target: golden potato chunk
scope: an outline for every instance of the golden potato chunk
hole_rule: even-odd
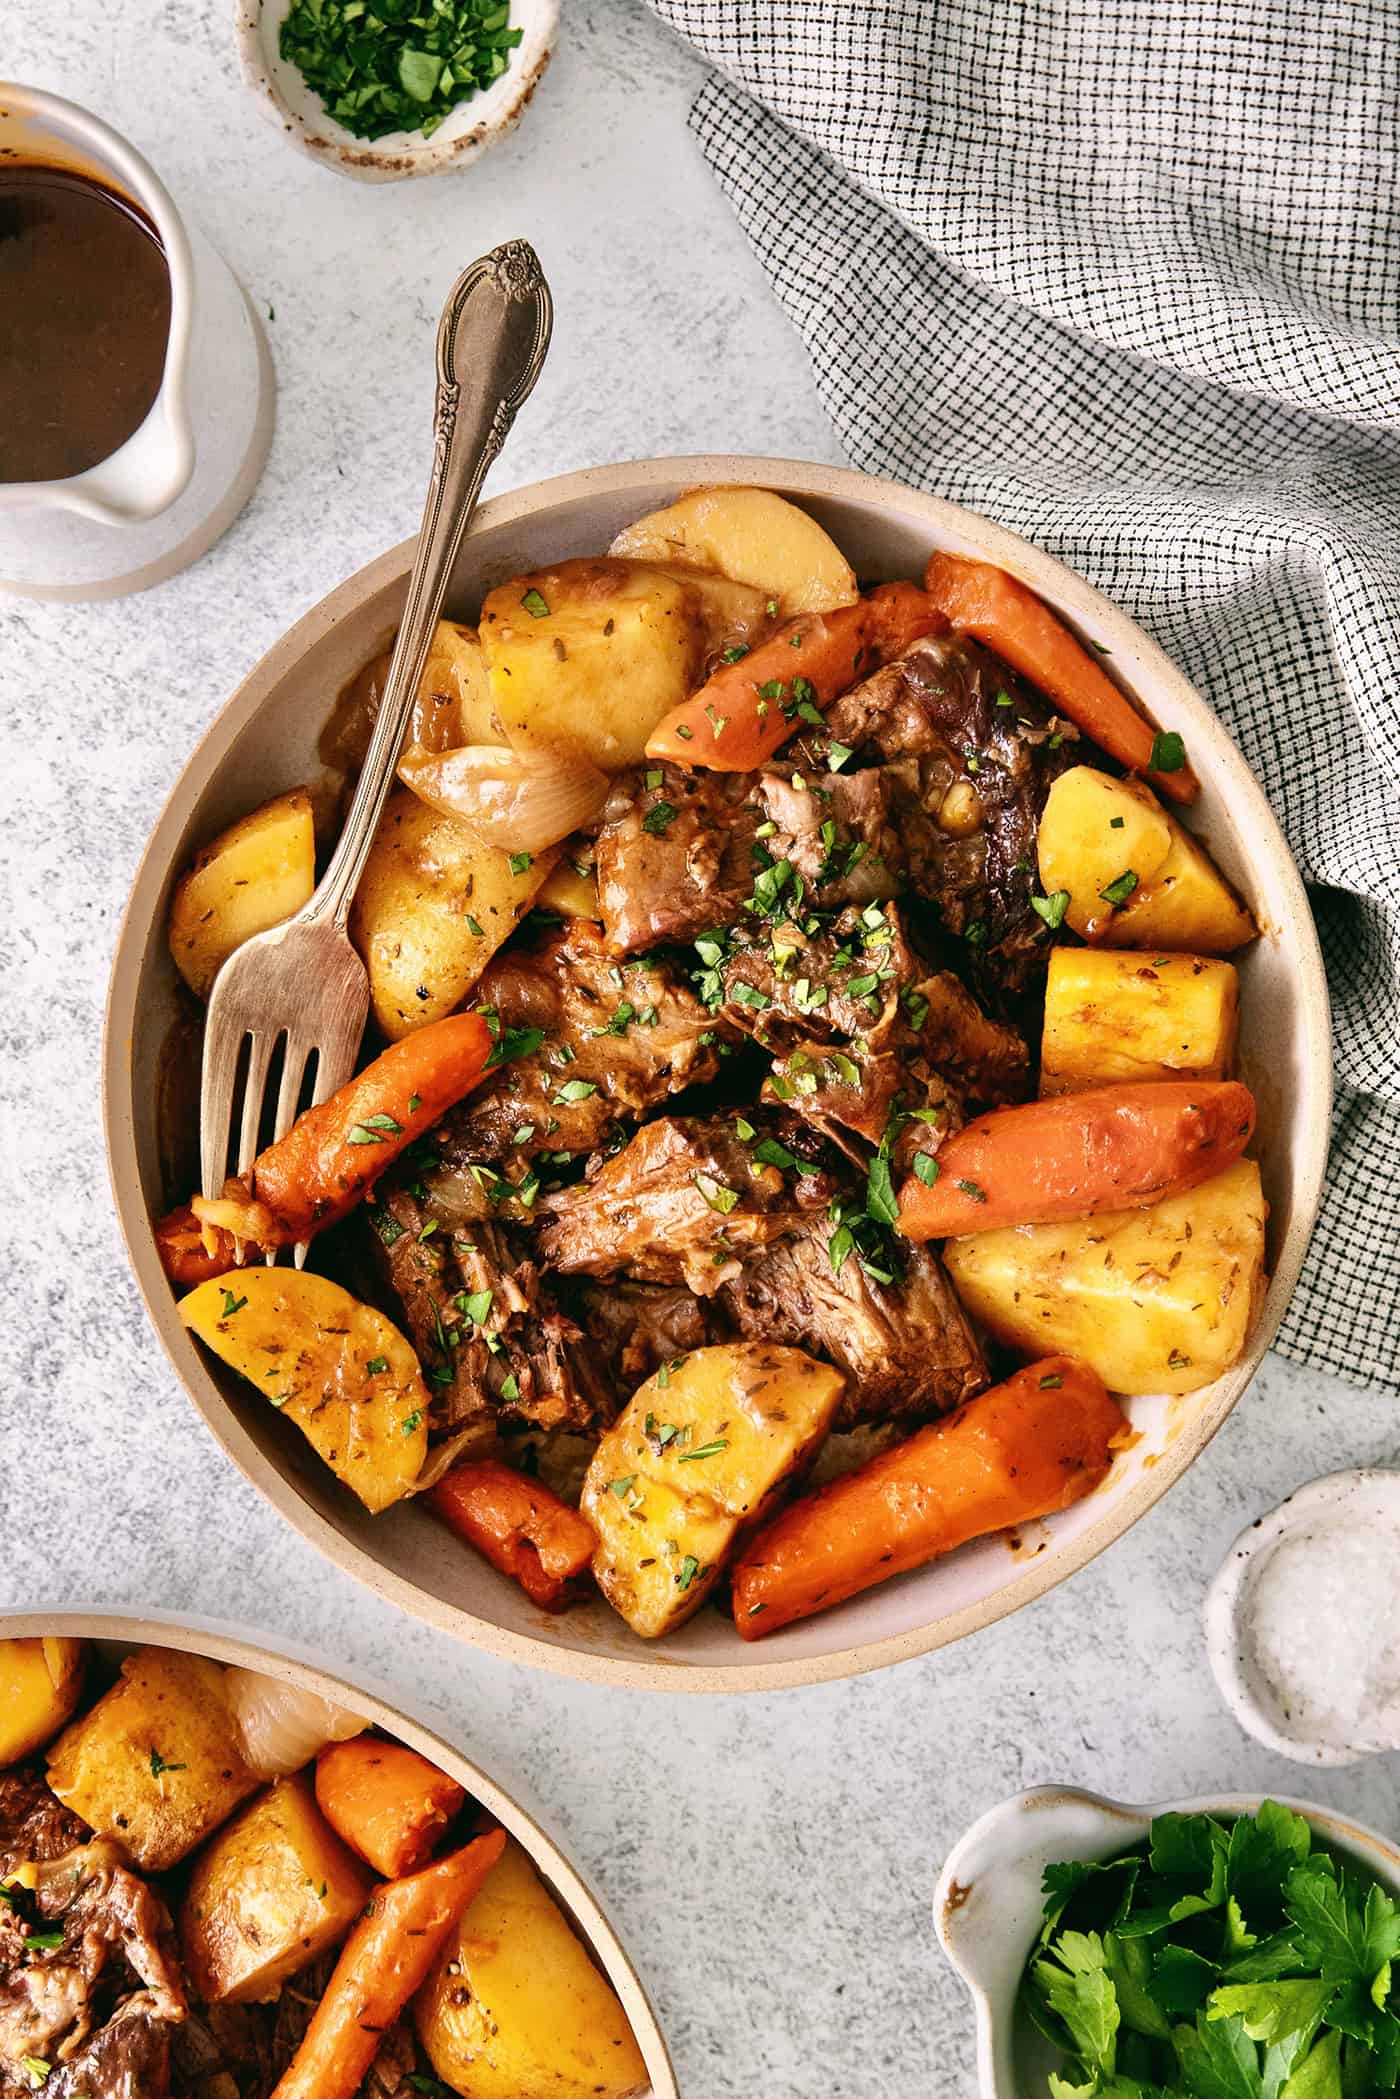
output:
[[[1192,955],[1156,955],[1060,946],[1051,953],[1047,978],[1039,1089],[1042,1097],[1118,1081],[1168,1079],[1181,1076],[1223,1079],[1233,1062],[1238,1016],[1238,975],[1229,962]]]
[[[619,533],[609,550],[615,555],[647,560],[691,563],[761,590],[777,600],[780,616],[785,619],[803,612],[824,612],[856,602],[858,587],[852,567],[830,537],[805,510],[775,493],[761,488],[721,486],[692,490],[664,509],[647,515]]]
[[[274,799],[238,821],[205,846],[175,886],[170,906],[168,936],[173,960],[190,988],[199,996],[206,996],[222,963],[247,939],[288,919],[310,899],[315,885],[315,844],[312,806],[306,791],[298,789]]]
[[[373,1881],[321,1816],[308,1781],[301,1775],[281,1779],[253,1800],[211,1840],[194,1864],[177,1922],[184,1962],[198,1998],[207,2003],[267,2002],[276,1996],[283,1982],[345,1937],[364,1906]]]
[[[204,1657],[145,1647],[123,1660],[120,1679],[90,1710],[65,1730],[48,1754],[48,1781],[55,1795],[100,1834],[118,1842],[142,1870],[159,1873],[176,1864],[217,1828],[260,1783],[243,1759],[237,1730],[224,1694],[222,1669]]]
[[[599,1536],[592,1569],[606,1598],[642,1638],[656,1638],[690,1618],[717,1582],[739,1528],[759,1521],[781,1483],[809,1462],[829,1429],[845,1384],[840,1372],[796,1349],[752,1341],[701,1348],[663,1368],[642,1386],[598,1446],[585,1479],[580,1504]]]
[[[650,732],[700,682],[705,638],[698,597],[691,585],[637,562],[578,558],[510,581],[487,594],[479,624],[495,710],[509,742],[519,747],[576,749],[610,773],[641,761]]]
[[[620,2003],[519,1844],[511,1841],[447,1941],[433,1971],[414,2002],[418,2035],[437,2075],[465,2099],[629,2099],[648,2090],[648,2073]]]
[[[1008,1228],[947,1241],[943,1257],[962,1301],[998,1338],[1030,1355],[1069,1353],[1092,1365],[1110,1389],[1121,1394],[1192,1393],[1220,1377],[1240,1356],[1263,1294],[1266,1208],[1256,1163],[1242,1159],[1213,1179],[1146,1210],[1102,1213],[1079,1222]]]
[[[83,1642],[61,1636],[0,1640],[0,1769],[23,1758],[45,1745],[70,1718],[81,1692],[85,1655]]]
[[[513,855],[481,841],[466,824],[433,809],[402,787],[387,802],[352,908],[349,934],[367,964],[374,1015],[384,1034],[393,1041],[457,1009],[491,958],[528,909],[557,859],[558,850]]]
[[[1041,883],[1047,895],[1066,894],[1064,920],[1078,933],[1102,945],[1215,955],[1230,952],[1255,937],[1254,922],[1196,840],[1160,805],[1150,789],[1138,779],[1116,779],[1087,766],[1071,768],[1052,784],[1039,825],[1038,854]]]
[[[326,1277],[287,1268],[251,1266],[199,1285],[180,1301],[181,1320],[210,1349],[255,1386],[265,1399],[296,1424],[332,1471],[375,1513],[411,1492],[426,1461],[429,1398],[414,1348],[389,1320]]]

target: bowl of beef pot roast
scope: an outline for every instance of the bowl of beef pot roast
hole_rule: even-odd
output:
[[[227,953],[307,900],[362,758],[409,569],[408,543],[375,560],[299,619],[246,678],[191,756],[142,860],[114,959],[105,1056],[106,1119],[117,1208],[145,1304],[182,1383],[227,1455],[304,1537],[380,1595],[472,1644],[581,1678],[668,1690],[731,1691],[830,1680],[922,1653],[984,1627],[1063,1580],[1126,1531],[1201,1453],[1255,1372],[1293,1289],[1319,1201],[1329,1131],[1331,1051],[1325,977],[1303,884],[1259,785],[1207,704],[1133,621],[1051,557],[969,511],[861,473],[766,459],[706,456],[601,467],[512,492],[483,506],[460,558],[349,930],[368,965],[372,1012],[355,1079],[206,1202],[199,1194],[198,1087],[203,1000]]]
[[[416,2090],[490,2099],[543,2090],[571,2099],[678,2099],[670,2058],[642,1986],[610,1924],[573,1866],[526,1810],[464,1754],[372,1693],[223,1627],[175,1618],[48,1611],[0,1616],[0,1934],[14,2085],[98,2099],[203,2091],[263,2095],[366,2089],[403,2099]]]

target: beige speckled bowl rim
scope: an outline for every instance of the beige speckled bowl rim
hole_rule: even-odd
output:
[[[604,465],[538,482],[495,498],[479,512],[479,524],[508,524],[589,495],[619,488],[746,482],[796,495],[867,503],[883,493],[926,528],[931,547],[965,539],[971,529],[984,557],[1012,569],[1081,628],[1112,644],[1115,657],[1149,670],[1169,697],[1171,726],[1184,726],[1197,771],[1209,770],[1251,845],[1252,861],[1266,880],[1276,922],[1286,923],[1304,961],[1297,1003],[1315,1083],[1292,1105],[1295,1198],[1263,1306],[1244,1355],[1150,1467],[1064,1551],[1032,1558],[996,1591],[929,1624],[818,1656],[766,1659],[759,1643],[724,1665],[677,1666],[660,1653],[632,1658],[563,1649],[446,1604],[351,1543],[307,1503],[249,1436],[210,1381],[192,1387],[180,1359],[188,1341],[157,1255],[140,1182],[130,1090],[130,1056],[141,958],[150,941],[164,937],[155,915],[188,811],[277,682],[360,601],[408,572],[413,542],[403,541],[335,588],[273,644],[207,730],[159,818],[137,871],[117,943],[107,1009],[103,1062],[106,1139],[117,1213],[148,1314],[196,1408],[226,1453],[285,1519],[336,1566],[415,1617],[499,1656],[590,1682],[676,1693],[729,1694],[831,1682],[905,1661],[972,1634],[1028,1604],[1093,1560],[1154,1505],[1210,1442],[1248,1385],[1276,1333],[1300,1270],[1321,1199],[1331,1119],[1331,1024],[1324,967],[1302,879],[1262,790],[1221,723],[1186,678],[1124,612],[1045,551],[958,505],[852,469],[742,455],[695,455]]]
[[[459,1749],[391,1703],[387,1697],[329,1671],[308,1654],[290,1646],[270,1645],[229,1624],[159,1610],[140,1615],[71,1608],[36,1609],[20,1613],[0,1611],[0,1639],[60,1636],[113,1643],[123,1647],[152,1646],[195,1653],[219,1663],[255,1669],[353,1708],[446,1771],[525,1849],[566,1904],[621,2001],[651,2080],[651,2099],[680,2099],[680,2091],[665,2041],[643,1985],[609,1919],[570,1860],[529,1811]]]

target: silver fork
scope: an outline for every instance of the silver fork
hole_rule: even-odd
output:
[[[248,940],[225,961],[212,986],[204,1034],[201,1106],[201,1178],[206,1199],[221,1196],[226,1176],[239,1061],[248,1045],[236,1173],[247,1174],[257,1151],[269,1069],[279,1041],[286,1038],[273,1133],[281,1139],[295,1118],[310,1058],[317,1058],[312,1102],[323,1101],[352,1076],[369,1009],[368,975],[346,932],[350,908],[391,784],[413,700],[454,562],[486,474],[537,379],[549,346],[553,303],[537,257],[530,244],[517,239],[470,264],[452,288],[439,323],[433,460],[422,527],[382,699],[361,774],[337,846],[308,905],[283,924]],[[294,1249],[297,1268],[306,1258],[303,1243]]]

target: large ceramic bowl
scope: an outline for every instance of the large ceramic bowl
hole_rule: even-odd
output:
[[[155,1646],[193,1653],[223,1664],[251,1668],[300,1686],[359,1713],[424,1756],[455,1780],[529,1855],[619,1997],[651,2080],[647,2099],[680,2099],[679,2089],[661,2031],[641,1983],[609,1921],[570,1861],[530,1814],[468,1757],[376,1694],[337,1677],[293,1652],[266,1648],[228,1628],[163,1612],[143,1617],[41,1609],[27,1614],[0,1614],[0,1639],[63,1636],[92,1641],[113,1663],[138,1646]]]
[[[1027,2099],[1049,2091],[1047,2073],[1060,2067],[1056,2054],[1019,2005],[1019,1983],[1043,1921],[1042,1875],[1050,1861],[1102,1861],[1128,1850],[1146,1837],[1153,1817],[1167,1813],[1208,1813],[1224,1821],[1259,1810],[1260,1796],[1205,1796],[1136,1807],[1072,1788],[1043,1787],[1012,1797],[989,1811],[965,1833],[945,1863],[934,1898],[934,1925],[944,1952],[969,1989],[975,2012],[979,2099]],[[1272,1796],[1308,1820],[1321,1846],[1351,1860],[1393,1894],[1400,1894],[1400,1852],[1392,1840],[1339,1814],[1284,1795]]]
[[[1263,935],[1243,956],[1242,1070],[1259,1098],[1259,1152],[1269,1204],[1271,1287],[1245,1357],[1221,1380],[1186,1399],[1135,1399],[1129,1407],[1137,1439],[1100,1491],[1053,1520],[982,1542],[750,1647],[717,1612],[705,1611],[659,1647],[642,1643],[602,1602],[551,1618],[411,1503],[374,1518],[323,1469],[304,1440],[226,1369],[203,1356],[180,1323],[148,1223],[178,1194],[162,1185],[163,1050],[181,1011],[164,932],[169,887],[199,844],[260,801],[318,775],[317,738],[338,688],[383,644],[401,610],[410,552],[405,544],[373,562],[307,613],[252,671],[203,739],[160,818],[140,868],[116,952],[104,1056],[107,1128],[116,1201],[138,1280],[160,1337],[199,1412],[237,1465],[307,1539],[379,1593],[445,1630],[511,1657],[589,1679],[671,1690],[734,1691],[829,1680],[908,1658],[975,1631],[1043,1593],[1108,1546],[1160,1498],[1210,1440],[1247,1384],[1280,1322],[1316,1214],[1326,1154],[1330,1106],[1330,1029],[1323,967],[1302,883],[1260,789],[1221,726],[1180,673],[1125,615],[1050,557],[981,518],[925,495],[849,471],[755,458],[699,457],[603,467],[525,488],[484,505],[463,552],[448,603],[458,616],[474,616],[484,589],[518,571],[604,549],[620,526],[698,482],[756,482],[793,496],[830,530],[865,579],[920,574],[932,547],[991,558],[1026,579],[1080,634],[1112,652],[1103,659],[1162,727],[1182,732],[1204,788],[1192,820],[1257,916]]]

